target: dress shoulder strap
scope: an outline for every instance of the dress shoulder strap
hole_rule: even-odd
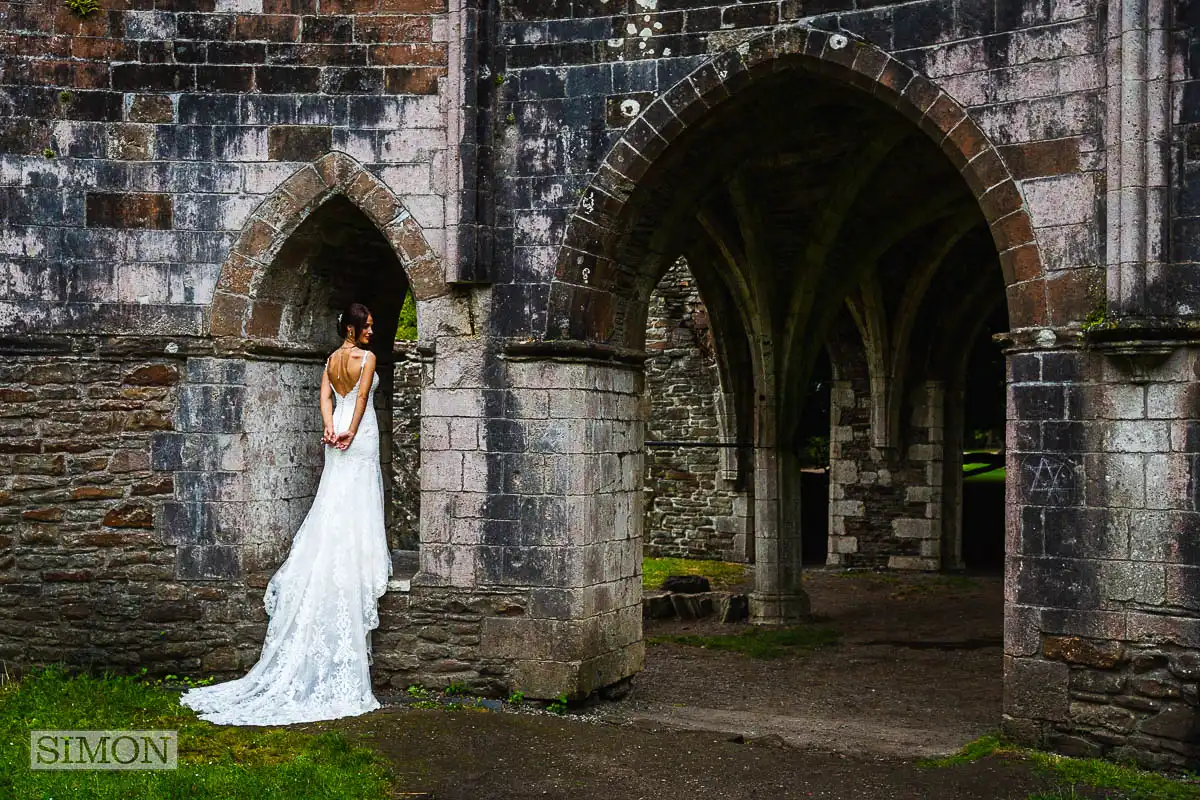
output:
[[[368,351],[364,350],[363,355],[360,361],[360,372],[358,378],[359,382],[365,370],[365,359]]]

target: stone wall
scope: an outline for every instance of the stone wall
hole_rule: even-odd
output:
[[[0,367],[0,563],[0,658],[20,663],[66,660],[76,664],[97,661],[131,668],[148,661],[172,670],[195,669],[207,647],[182,630],[199,623],[208,608],[227,593],[223,588],[197,596],[175,581],[179,553],[164,543],[160,531],[163,505],[176,493],[175,476],[154,466],[153,441],[173,428],[183,364],[175,359],[130,357],[93,343],[86,355],[49,351],[36,355],[9,355]]]
[[[840,566],[927,570],[958,566],[942,563],[943,467],[943,416],[946,399],[939,384],[919,386],[913,393],[911,416],[903,430],[904,440],[891,452],[876,445],[872,423],[872,397],[866,380],[836,380],[831,395],[830,528],[827,564]]]
[[[232,241],[255,207],[300,167],[335,149],[366,165],[401,198],[438,254],[447,255],[459,205],[445,200],[458,163],[458,142],[450,143],[448,131],[459,125],[454,94],[458,63],[451,63],[447,8],[444,0],[389,0],[371,11],[331,13],[312,0],[231,3],[202,0],[179,10],[135,10],[119,2],[81,19],[60,3],[13,3],[5,7],[0,38],[6,64],[0,79],[0,205],[5,223],[0,249],[7,276],[0,308],[6,328],[198,334]]]
[[[395,359],[391,405],[392,435],[390,508],[388,521],[389,547],[393,550],[416,551],[419,545],[420,489],[420,429],[421,391],[423,383],[423,360],[417,351],[415,342],[397,341],[393,349]]]
[[[685,260],[680,260],[663,276],[652,295],[647,320],[646,350],[650,356],[645,365],[649,407],[647,441],[727,443],[729,435],[719,423],[716,406],[720,388],[707,312]],[[735,536],[745,530],[734,522],[735,503],[744,507],[745,499],[731,488],[727,477],[733,451],[725,448],[674,447],[649,444],[646,450],[644,552],[651,557],[671,556],[728,560],[746,557],[735,549]]]

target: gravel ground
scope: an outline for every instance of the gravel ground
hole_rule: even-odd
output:
[[[939,577],[845,576],[814,569],[805,576],[816,616],[841,633],[841,644],[827,649],[763,662],[732,653],[666,644],[649,646],[646,671],[635,678],[633,694],[625,701],[589,707],[561,718],[543,713],[492,713],[394,708],[331,724],[377,747],[393,762],[405,791],[440,800],[549,798],[681,800],[751,798],[1022,800],[1048,785],[1023,762],[991,758],[971,764],[932,769],[917,766],[918,756],[950,751],[998,726],[1000,714],[1001,581],[996,576],[964,580]],[[676,621],[648,623],[646,634],[733,632],[738,626]]]

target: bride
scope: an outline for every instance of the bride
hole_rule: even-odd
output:
[[[375,355],[366,349],[372,338],[373,319],[367,307],[354,302],[343,312],[338,327],[345,341],[328,359],[322,376],[320,405],[324,424],[325,466],[311,509],[293,539],[290,555],[270,580],[264,598],[269,624],[258,663],[242,678],[185,692],[179,702],[197,711],[201,719],[229,725],[278,725],[358,715],[380,707],[372,692],[368,665],[371,661],[370,632],[378,625],[377,600],[384,593],[391,569],[384,524],[378,423],[372,401],[377,382]]]

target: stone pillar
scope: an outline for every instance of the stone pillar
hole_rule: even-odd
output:
[[[1151,768],[1195,766],[1195,725],[1200,657],[1200,546],[1200,506],[1197,494],[1200,442],[1195,376],[1200,354],[1195,348],[1140,347],[1128,343],[1110,348],[1107,357],[1094,351],[1025,347],[1009,355],[1008,556],[1006,586],[1004,728],[1018,740],[1080,755],[1131,758]]]
[[[828,565],[918,570],[938,570],[941,566],[943,494],[945,448],[944,433],[945,388],[942,381],[927,381],[917,385],[911,393],[912,414],[900,436],[907,445],[903,456],[874,447],[872,405],[869,383],[862,377],[835,381],[831,393],[830,524]]]
[[[755,589],[750,596],[750,615],[752,623],[762,625],[776,625],[804,619],[810,612],[809,600],[801,584],[800,485],[799,463],[792,453],[774,446],[775,426],[772,410],[760,407],[759,430],[760,440],[773,443],[755,447],[754,496]]]
[[[482,650],[486,655],[511,660],[516,686],[531,697],[579,696],[612,684],[641,670],[644,659],[641,622],[641,564],[644,398],[642,377],[638,366],[510,356],[506,365],[508,391],[504,393],[502,414],[486,421],[490,490],[475,563],[480,586],[521,587],[529,591],[526,614],[484,620]]]

